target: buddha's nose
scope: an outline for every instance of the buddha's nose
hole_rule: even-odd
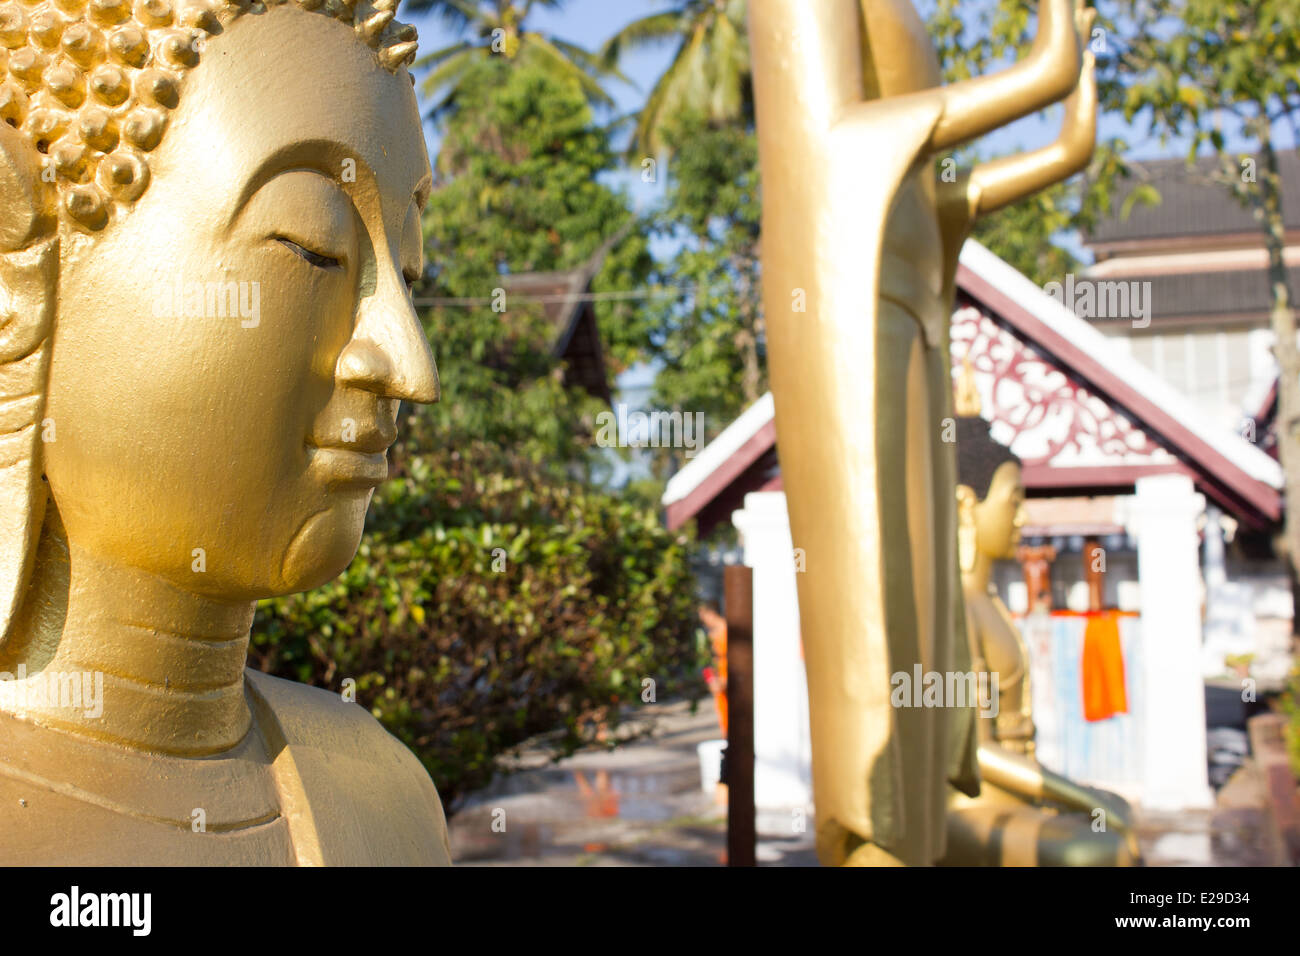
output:
[[[402,282],[390,276],[384,287],[362,301],[354,334],[339,356],[336,371],[337,381],[390,398],[428,404],[438,401],[440,396],[439,378],[433,356],[419,319]]]

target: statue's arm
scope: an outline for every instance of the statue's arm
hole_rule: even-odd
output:
[[[1044,802],[1073,811],[1090,814],[1099,808],[1105,812],[1105,825],[1114,827],[1124,834],[1135,856],[1139,854],[1130,819],[1131,812],[1126,802],[1113,795],[1082,786],[1045,768],[1031,758],[1010,751],[993,742],[981,741],[978,751],[978,760],[982,779],[1028,800]]]
[[[1004,71],[941,87],[935,93],[942,99],[943,113],[931,134],[930,150],[939,151],[955,147],[1060,100],[1073,90],[1079,78],[1080,51],[1072,0],[1042,0],[1039,6],[1038,31],[1030,52],[1024,59]]]
[[[965,197],[971,219],[993,212],[1073,175],[1086,167],[1092,155],[1096,138],[1097,96],[1095,78],[1095,58],[1090,50],[1084,54],[1077,86],[1065,103],[1065,116],[1060,134],[1054,142],[1044,148],[1003,158],[975,166],[964,179]],[[1093,11],[1088,10],[1086,20],[1090,22]],[[959,184],[943,184],[951,188]]]
[[[916,155],[931,154],[951,149],[1068,97],[1079,83],[1081,72],[1080,38],[1077,29],[1083,25],[1085,0],[1040,0],[1038,31],[1028,56],[1006,70],[973,79],[906,94],[854,103],[845,107],[838,125],[873,128],[894,123],[900,115],[922,115],[929,113],[935,117]]]

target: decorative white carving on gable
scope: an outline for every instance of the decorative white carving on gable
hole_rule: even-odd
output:
[[[991,422],[991,436],[1009,447],[1027,466],[1044,464],[1061,468],[1172,464],[1178,461],[1124,414],[1067,376],[1058,366],[976,307],[968,306],[953,312],[951,342],[954,379],[960,372],[964,357],[970,356],[983,417]]]

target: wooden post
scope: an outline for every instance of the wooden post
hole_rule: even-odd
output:
[[[1104,608],[1104,587],[1106,567],[1105,552],[1096,536],[1089,536],[1085,538],[1082,556],[1083,560],[1083,575],[1088,587],[1090,612],[1098,612]]]
[[[755,817],[752,642],[753,603],[752,568],[733,564],[724,568],[724,593],[727,628],[727,653],[728,743],[725,760],[728,795],[727,866],[756,866],[756,821]]]
[[[1049,545],[1030,546],[1022,545],[1017,550],[1017,558],[1021,565],[1027,589],[1027,612],[1032,613],[1041,607],[1050,612],[1052,608],[1051,571],[1053,562],[1057,556],[1055,548]]]

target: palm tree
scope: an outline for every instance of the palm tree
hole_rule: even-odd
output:
[[[611,106],[613,101],[601,86],[600,80],[607,77],[626,78],[590,51],[552,35],[528,29],[526,20],[535,7],[561,9],[565,0],[412,0],[407,8],[414,11],[433,10],[455,30],[472,36],[425,55],[416,61],[415,67],[429,71],[422,81],[421,92],[430,97],[441,94],[429,111],[430,118],[439,119],[454,109],[461,81],[470,69],[492,56],[500,56],[513,63],[539,66],[554,77],[577,84],[592,105]]]
[[[669,10],[631,22],[605,43],[600,54],[605,67],[612,67],[625,49],[676,41],[678,45],[675,56],[650,93],[637,119],[631,150],[651,157],[666,150],[665,131],[674,121],[690,113],[717,125],[737,121],[752,122],[753,112],[749,49],[745,30],[746,0],[685,0]]]

